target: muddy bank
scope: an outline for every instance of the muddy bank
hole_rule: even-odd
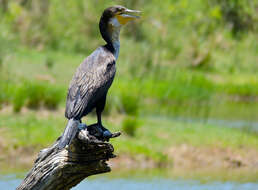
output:
[[[143,155],[139,155],[133,156],[125,154],[121,154],[116,158],[111,160],[110,163],[113,167],[117,167],[128,168],[140,168],[144,169],[149,168],[168,168],[188,170],[199,169],[231,169],[238,168],[254,170],[258,170],[258,150],[253,148],[241,148],[234,150],[229,148],[209,147],[195,147],[191,145],[183,144],[182,145],[174,146],[170,147],[164,154],[168,156],[167,163],[160,163],[156,162],[150,158],[144,157]]]
[[[249,148],[241,148],[234,150],[228,148],[208,147],[196,147],[185,144],[169,147],[165,153],[168,157],[166,163],[160,163],[150,158],[143,155],[130,155],[126,153],[119,153],[117,157],[109,161],[110,166],[114,169],[120,168],[127,169],[142,169],[165,168],[170,168],[174,170],[194,170],[198,169],[202,170],[227,169],[243,169],[253,171],[258,171],[258,150]],[[22,169],[28,169],[32,167],[33,163],[36,158],[39,151],[42,147],[7,147],[5,143],[1,143],[0,148],[0,168],[11,169],[19,168]]]
[[[170,147],[167,151],[168,156],[173,160],[173,166],[176,168],[187,168],[191,169],[200,168],[245,168],[255,169],[258,170],[258,150],[254,148],[240,147],[238,149],[234,149],[217,147],[195,147],[187,144],[183,144],[178,146]]]

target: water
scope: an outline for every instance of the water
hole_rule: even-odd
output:
[[[206,124],[210,124],[219,126],[224,127],[224,126],[234,128],[244,129],[248,129],[248,131],[253,132],[258,132],[258,122],[254,121],[251,122],[242,120],[231,120],[215,119],[211,118],[205,119],[198,118],[200,119],[192,118],[177,117],[175,118],[171,118],[169,119],[173,119],[177,121],[182,121],[192,123],[198,123],[205,122]]]
[[[138,180],[122,179],[113,179],[111,180],[103,179],[92,180],[87,181],[83,181],[81,184],[74,188],[74,190],[82,190],[87,188],[90,189],[106,190],[110,189],[133,190],[147,190],[145,189],[152,190],[254,190],[258,189],[258,184],[253,183],[249,183],[241,184],[229,182],[217,182],[207,183],[203,184],[197,181],[183,180],[156,179],[139,181]]]
[[[96,178],[85,180],[72,189],[75,190],[96,189],[99,190],[112,190],[116,189],[123,190],[147,190],[145,189],[152,190],[258,190],[258,183],[248,183],[226,182],[216,182],[202,183],[198,181],[194,180],[176,180],[160,178],[146,179],[137,179],[119,178],[113,179],[97,177]],[[11,176],[6,176],[1,178],[0,179],[0,184],[1,190],[11,190],[16,188],[20,184],[21,180]]]
[[[203,123],[215,125],[223,127],[227,127],[236,128],[249,131],[250,132],[258,132],[258,122],[256,121],[235,120],[228,120],[209,118],[204,119],[202,118],[181,117],[170,117],[157,115],[153,116],[153,114],[151,117],[145,116],[146,118],[150,119],[162,120],[177,121],[189,123]]]

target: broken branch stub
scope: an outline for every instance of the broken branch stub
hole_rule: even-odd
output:
[[[85,129],[78,132],[76,136],[73,140],[71,144],[65,148],[61,150],[58,149],[58,143],[60,138],[51,146],[40,151],[32,169],[30,171],[17,189],[18,190],[68,190],[79,183],[88,176],[109,172],[111,171],[110,167],[107,165],[106,161],[115,157],[114,153],[113,155],[114,149],[112,145],[93,135],[94,131],[90,131],[94,129],[93,124]],[[117,137],[122,133],[118,132],[119,133],[114,133],[112,137]]]

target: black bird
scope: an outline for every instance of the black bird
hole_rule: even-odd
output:
[[[72,140],[81,126],[86,126],[81,123],[81,118],[91,112],[96,107],[97,123],[102,131],[102,137],[107,140],[112,137],[112,133],[102,126],[101,115],[105,105],[107,92],[111,85],[115,76],[116,68],[115,64],[119,54],[120,44],[119,40],[120,28],[129,21],[140,17],[134,15],[141,11],[130,10],[122,6],[113,6],[105,9],[101,17],[99,24],[100,33],[107,44],[96,49],[92,54],[87,57],[77,69],[73,77],[68,90],[67,100],[66,104],[65,117],[69,120],[64,132],[59,142],[59,150],[70,144]]]

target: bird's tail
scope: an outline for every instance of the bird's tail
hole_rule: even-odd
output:
[[[78,130],[78,125],[81,123],[77,120],[73,119],[69,119],[68,123],[67,124],[63,134],[60,140],[59,141],[58,147],[59,149],[63,149],[66,145],[70,145],[70,144],[75,136]]]

